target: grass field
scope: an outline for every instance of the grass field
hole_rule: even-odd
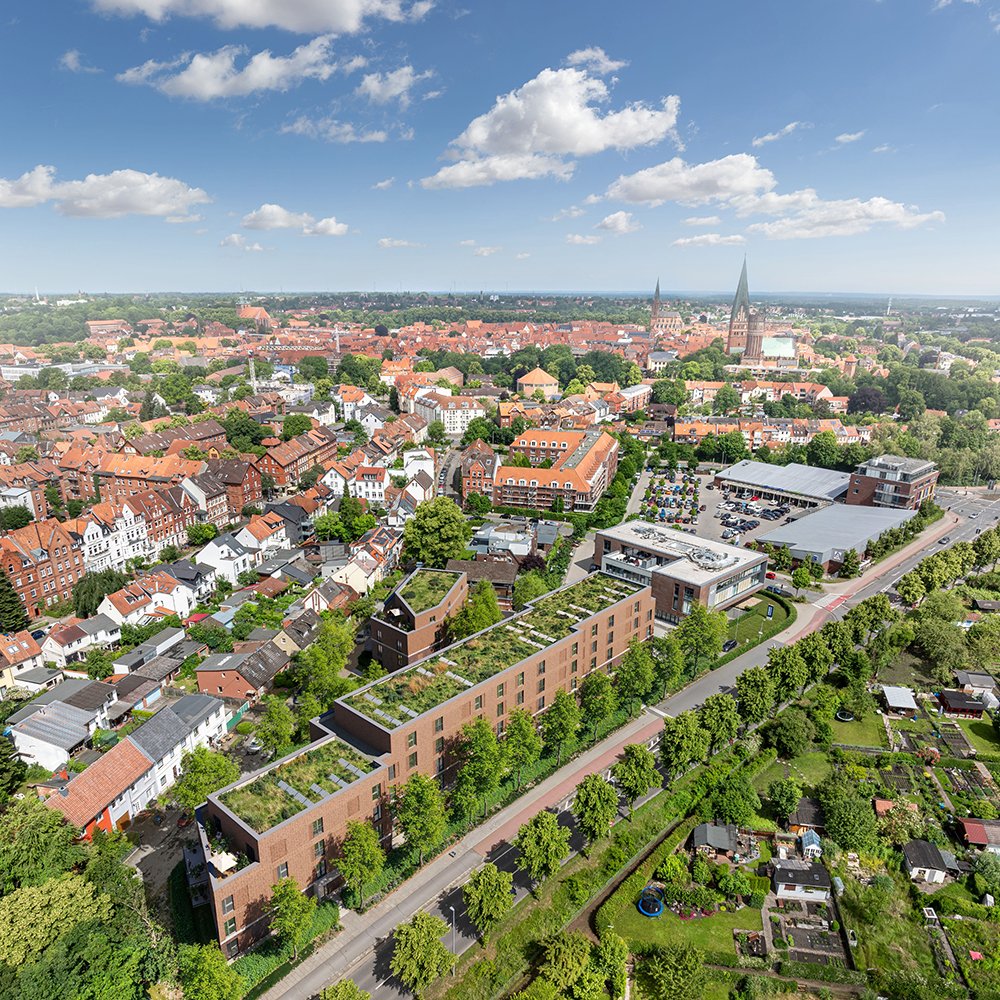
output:
[[[753,783],[758,792],[763,792],[772,781],[787,777],[794,779],[806,788],[813,788],[824,780],[833,769],[824,751],[815,751],[803,754],[788,762],[775,761],[755,777]]]
[[[929,690],[937,687],[927,671],[927,667],[923,660],[909,653],[904,652],[898,655],[893,662],[879,671],[878,680],[883,684],[908,686],[920,690]]]
[[[882,717],[873,712],[863,719],[850,722],[841,722],[834,720],[832,726],[834,743],[858,746],[875,747],[885,747],[887,743]]]
[[[760,630],[762,625],[766,628],[771,623],[782,623],[787,619],[788,614],[784,607],[776,601],[761,599],[748,612],[729,624],[727,639],[735,639],[740,642],[745,642],[753,638],[756,642],[756,636]],[[770,604],[774,608],[772,620],[767,618],[767,608]]]
[[[979,754],[1000,754],[1000,741],[989,719],[985,717],[981,720],[970,720],[962,719],[956,720]]]
[[[643,916],[634,905],[618,916],[613,929],[630,944],[630,950],[634,951],[636,945],[663,944],[692,944],[705,952],[709,962],[713,953],[730,956],[735,954],[733,930],[760,931],[762,927],[761,911],[747,907],[734,912],[718,912],[711,917],[683,920],[667,910],[660,917],[650,918]]]

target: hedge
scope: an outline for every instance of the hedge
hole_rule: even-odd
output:
[[[866,974],[862,972],[840,967],[783,959],[779,963],[779,973],[790,978],[834,982],[855,985],[867,985],[868,981]]]
[[[168,893],[174,937],[179,944],[206,944],[216,939],[215,929],[210,907],[193,907],[188,888],[184,860],[175,865],[168,878]]]

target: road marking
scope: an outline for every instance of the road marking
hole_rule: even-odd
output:
[[[659,716],[663,718],[667,718],[669,717],[666,712],[663,711],[654,706],[647,706],[648,710]]]

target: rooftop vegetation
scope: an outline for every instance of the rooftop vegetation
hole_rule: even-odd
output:
[[[390,730],[399,726],[533,654],[541,652],[570,633],[578,623],[637,592],[637,586],[598,573],[574,585],[541,598],[519,615],[500,622],[486,630],[350,695],[345,702]]]
[[[263,832],[280,823],[374,770],[376,764],[340,741],[332,740],[312,750],[307,751],[275,767],[248,783],[237,787],[220,796],[221,802],[245,823],[258,832]]]
[[[399,595],[415,613],[424,612],[440,604],[458,580],[458,574],[446,571],[427,569],[419,569],[412,574],[398,591]]]

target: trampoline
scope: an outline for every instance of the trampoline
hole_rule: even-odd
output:
[[[855,715],[849,710],[845,709],[841,709],[836,712],[835,717],[837,721],[844,722],[851,722],[855,721]]]
[[[637,905],[640,913],[648,917],[657,917],[661,915],[664,909],[664,900],[662,891],[658,886],[649,885],[642,891]]]

